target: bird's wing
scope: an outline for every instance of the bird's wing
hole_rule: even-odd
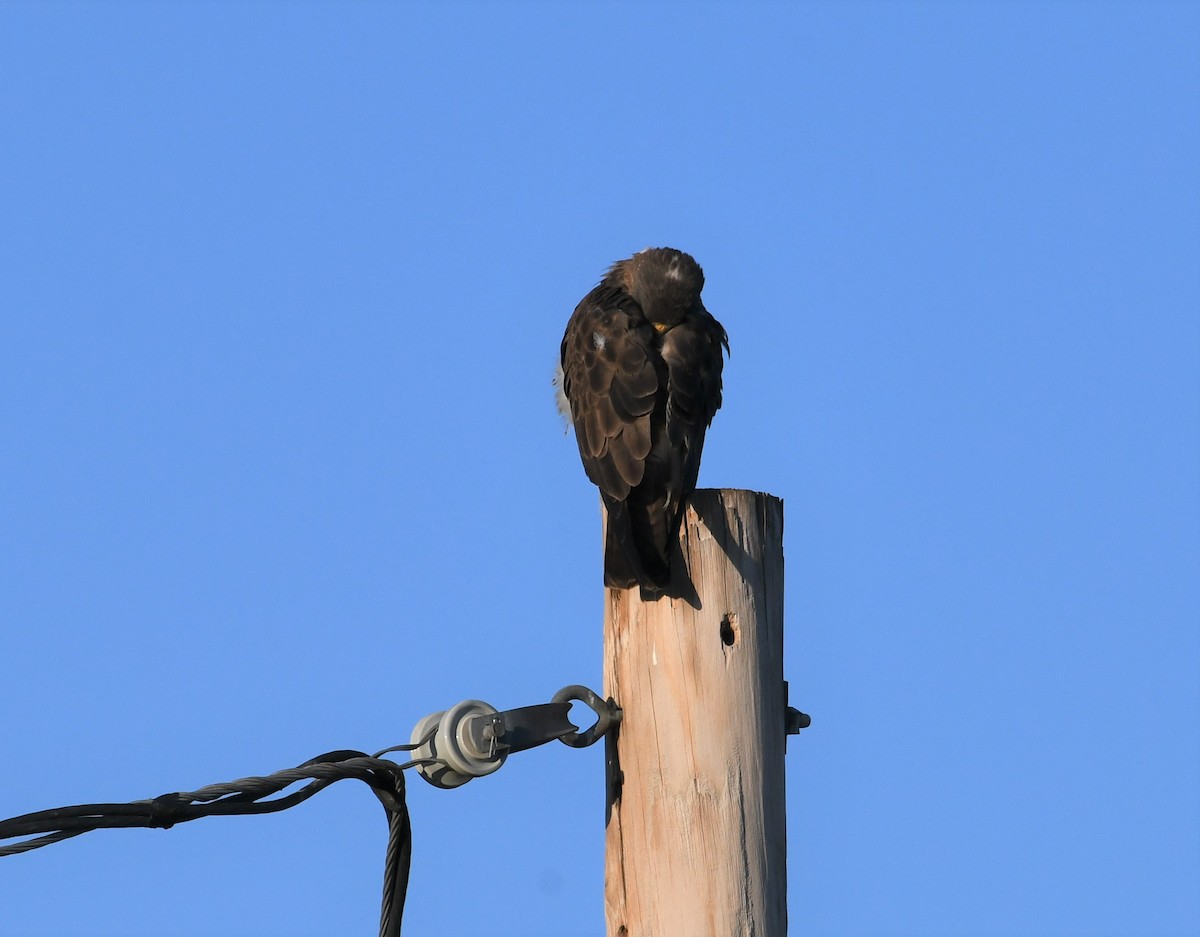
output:
[[[695,489],[705,433],[722,401],[723,346],[729,348],[725,331],[711,315],[702,310],[693,313],[682,323],[668,332],[663,343],[662,354],[669,371],[669,391],[666,420],[667,436],[674,451],[679,454],[678,474],[667,496],[676,514],[682,507],[683,500]]]
[[[617,499],[627,498],[631,488],[641,483],[652,444],[651,426],[656,400],[665,391],[666,367],[652,349],[654,331],[633,299],[621,289],[603,285],[593,290],[578,306],[570,319],[561,347],[564,392],[568,398],[580,453],[588,476],[606,496]]]

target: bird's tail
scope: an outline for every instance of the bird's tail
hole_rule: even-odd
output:
[[[605,498],[606,526],[604,563],[604,584],[611,588],[629,589],[636,585],[652,592],[660,592],[666,587],[670,577],[667,554],[656,543],[650,520],[643,511],[631,511],[628,502]]]

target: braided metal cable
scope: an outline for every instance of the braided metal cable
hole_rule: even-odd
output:
[[[402,764],[379,757],[388,752],[414,750],[426,742],[427,738],[410,745],[395,745],[373,756],[357,751],[328,752],[295,767],[263,776],[254,776],[122,804],[90,804],[39,811],[0,821],[0,838],[34,837],[0,848],[0,856],[17,855],[97,829],[106,828],[165,828],[207,816],[273,813],[297,805],[337,781],[349,778],[366,782],[383,806],[388,817],[389,835],[385,863],[380,928],[381,937],[399,936],[411,860],[411,827],[405,799],[404,769],[437,760],[422,757]],[[310,782],[295,792],[266,801],[261,800],[305,779]]]

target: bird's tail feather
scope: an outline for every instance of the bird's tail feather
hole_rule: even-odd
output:
[[[656,546],[650,519],[641,512],[635,517],[627,502],[604,498],[606,513],[606,528],[604,566],[605,585],[611,588],[631,588],[636,585],[656,593],[666,587],[670,574],[667,556]]]

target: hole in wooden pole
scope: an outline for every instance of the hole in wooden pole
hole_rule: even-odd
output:
[[[736,637],[735,618],[732,614],[727,614],[722,617],[720,625],[720,635],[722,643],[726,646],[731,646],[735,643]]]

